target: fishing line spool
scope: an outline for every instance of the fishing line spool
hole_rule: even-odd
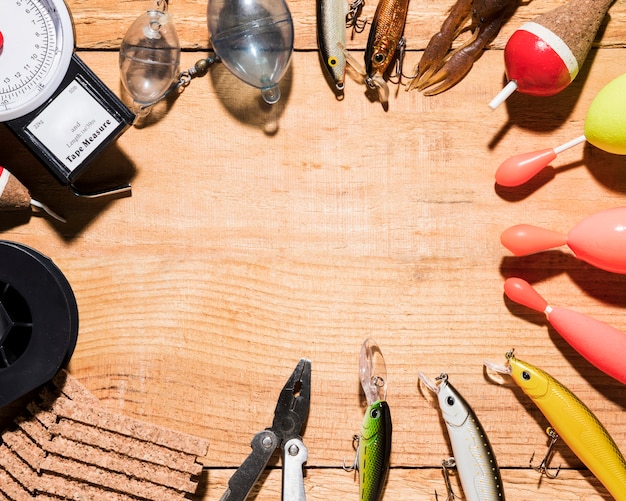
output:
[[[0,409],[53,378],[60,368],[69,362],[76,344],[78,332],[78,308],[72,288],[63,273],[51,260],[34,249],[19,243],[0,240]]]

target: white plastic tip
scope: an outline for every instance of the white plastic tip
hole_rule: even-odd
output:
[[[488,360],[483,360],[483,363],[487,369],[488,369],[495,373],[502,374],[510,375],[512,372],[511,367],[509,366],[495,363]]]
[[[67,222],[65,218],[62,217],[53,211],[48,207],[42,203],[36,200],[32,199],[31,198],[30,203],[31,205],[42,210],[53,218],[63,223]]]
[[[418,371],[418,375],[419,379],[423,382],[428,389],[437,394],[439,393],[439,389],[440,389],[436,382],[428,377],[420,371]]]
[[[562,152],[583,142],[587,140],[584,134],[580,136],[555,148],[554,147],[554,151],[557,155]]]
[[[505,86],[487,105],[493,110],[494,110],[501,104],[511,95],[517,90],[518,86],[515,80],[510,80]]]

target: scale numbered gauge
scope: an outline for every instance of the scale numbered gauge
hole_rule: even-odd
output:
[[[0,122],[4,122],[53,174],[61,183],[71,185],[87,164],[126,130],[136,117],[85,64],[74,52],[73,22],[64,0],[2,0],[2,14],[0,18]]]

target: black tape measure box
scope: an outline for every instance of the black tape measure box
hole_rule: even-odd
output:
[[[135,115],[88,67],[77,55],[73,53],[69,68],[60,86],[49,100],[37,109],[23,116],[6,122],[8,127],[46,167],[62,184],[67,185],[75,181],[90,162],[120,136],[134,121]]]

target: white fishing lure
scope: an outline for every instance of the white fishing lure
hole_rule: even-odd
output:
[[[483,427],[471,407],[452,385],[448,382],[448,375],[443,373],[433,381],[420,372],[419,376],[426,386],[437,395],[439,405],[449,436],[454,456],[454,460],[464,494],[464,498],[468,501],[504,501],[505,497],[500,473],[493,450]]]

